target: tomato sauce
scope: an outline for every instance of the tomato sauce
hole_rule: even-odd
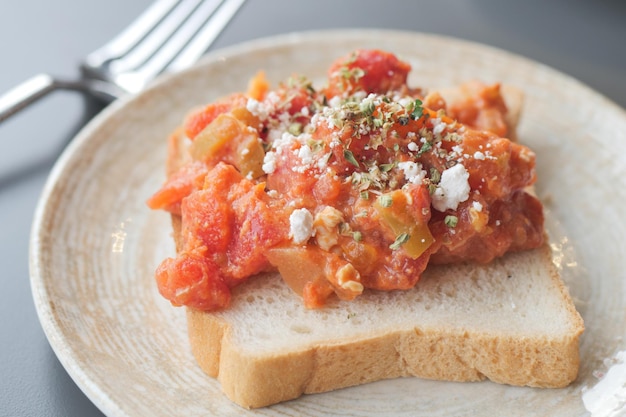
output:
[[[503,137],[508,134],[507,109],[497,84],[488,86],[475,83],[464,90],[465,97],[448,105],[440,95],[428,95],[406,83],[411,66],[384,50],[358,50],[330,65],[326,87],[317,90],[305,77],[293,77],[271,90],[261,73],[253,79],[247,94],[237,93],[190,113],[184,124],[191,157],[147,202],[152,209],[163,209],[182,219],[178,256],[164,260],[155,274],[161,294],[175,304],[206,310],[228,308],[232,288],[261,272],[277,270],[310,309],[323,306],[332,295],[351,301],[367,289],[399,290],[412,288],[430,263],[442,264],[468,261],[486,263],[508,252],[539,247],[544,238],[542,205],[527,189],[535,182],[535,155],[529,148]]]

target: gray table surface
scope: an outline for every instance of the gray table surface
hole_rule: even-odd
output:
[[[503,0],[382,1],[378,0],[249,0],[213,47],[218,48],[259,37],[295,31],[345,27],[402,29],[443,34],[496,46],[547,64],[580,80],[626,109],[626,0],[533,0],[516,2]],[[46,177],[59,153],[86,121],[103,108],[99,103],[75,93],[57,93],[0,126],[0,267],[0,416],[98,416],[102,415],[73,382],[60,364],[49,345],[38,321],[30,291],[28,267],[29,232],[35,206]],[[147,6],[151,0],[118,0],[96,1],[66,0],[25,0],[12,2],[4,0],[0,6],[0,93],[28,77],[42,71],[69,77],[78,75],[77,65],[81,57],[102,44],[118,32]]]

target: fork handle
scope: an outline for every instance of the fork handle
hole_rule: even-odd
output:
[[[15,87],[0,97],[0,122],[1,122],[40,99],[60,87],[59,83],[51,76],[47,74],[38,74]]]

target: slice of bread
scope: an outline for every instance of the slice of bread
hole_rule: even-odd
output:
[[[235,290],[232,306],[227,311],[208,313],[188,309],[189,336],[193,352],[202,370],[219,380],[226,395],[235,402],[245,407],[260,407],[295,398],[304,393],[322,392],[383,379],[407,376],[456,381],[474,381],[486,378],[499,383],[540,387],[564,387],[576,378],[579,362],[578,339],[583,330],[583,324],[551,261],[550,249],[546,246],[535,250],[510,254],[488,265],[455,265],[429,268],[413,290],[390,292],[366,292],[354,301],[332,303],[320,310],[308,310],[276,273],[257,278]]]
[[[187,308],[188,329],[191,348],[200,367],[209,375],[218,379],[224,392],[232,401],[246,408],[256,408],[296,398],[303,394],[322,392],[384,379],[409,376],[452,381],[478,381],[486,378],[498,383],[537,387],[564,387],[576,378],[579,364],[579,337],[585,327],[552,261],[550,248],[547,244],[539,249],[509,254],[488,265],[465,264],[429,267],[414,289],[407,291],[382,292],[368,291],[353,301],[331,301],[323,309],[311,310],[305,308],[300,297],[292,291],[277,273],[259,276],[234,289],[231,306],[227,310],[208,313]],[[174,173],[186,155],[178,134],[170,141],[168,171]],[[180,217],[173,216],[174,237],[180,246]],[[517,103],[513,112],[516,118],[521,105]]]

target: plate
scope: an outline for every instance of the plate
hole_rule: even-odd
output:
[[[50,343],[68,373],[91,400],[108,416],[267,415],[396,415],[461,416],[497,415],[520,416],[581,416],[626,407],[626,256],[626,223],[621,215],[626,204],[626,115],[623,109],[570,77],[545,66],[501,50],[456,39],[410,32],[352,30],[300,33],[260,40],[212,53],[200,64],[182,73],[164,77],[140,95],[114,103],[81,131],[54,166],[35,215],[31,245],[31,284],[38,315]],[[248,78],[262,68],[273,85],[295,73],[304,74],[320,85],[331,62],[356,48],[381,48],[392,52],[412,65],[410,84],[434,88],[477,78],[487,82],[498,81],[520,87],[527,94],[519,131],[520,139],[537,152],[538,191],[546,206],[547,226],[557,263],[587,326],[581,341],[582,362],[578,379],[566,389],[548,390],[504,386],[492,383],[448,383],[409,378],[389,380],[302,398],[260,410],[246,411],[224,398],[216,381],[202,374],[188,348],[184,310],[172,307],[158,295],[152,273],[161,259],[174,253],[168,215],[148,210],[144,202],[164,181],[165,140],[190,108],[246,88]]]

